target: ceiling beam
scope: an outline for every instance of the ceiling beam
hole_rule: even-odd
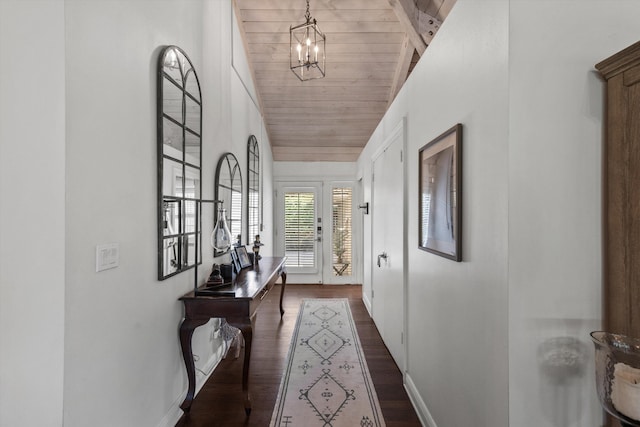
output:
[[[416,16],[416,7],[412,0],[387,0],[393,9],[405,30],[406,34],[420,56],[422,56],[427,46],[417,29],[418,24],[415,18]]]
[[[406,80],[413,55],[415,49],[408,36],[406,34],[403,41],[399,59],[397,65],[388,99],[387,110]]]

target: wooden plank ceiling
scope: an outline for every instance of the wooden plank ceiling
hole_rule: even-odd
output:
[[[235,7],[248,56],[275,161],[355,161],[410,71],[412,64],[425,50],[433,35],[456,0],[310,0],[310,13],[326,36],[326,78],[301,82],[289,69],[289,26],[305,22],[306,0],[235,0]]]

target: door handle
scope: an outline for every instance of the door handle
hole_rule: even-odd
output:
[[[385,259],[385,263],[388,257],[387,253],[383,251],[383,253],[378,255],[377,258],[377,266],[380,267],[381,267],[381,263],[380,262],[381,258]]]

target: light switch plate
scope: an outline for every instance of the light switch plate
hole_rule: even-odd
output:
[[[119,263],[119,243],[110,243],[106,244],[96,245],[96,272],[118,267]]]

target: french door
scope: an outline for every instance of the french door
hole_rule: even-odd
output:
[[[358,228],[353,219],[358,212],[355,206],[356,198],[356,185],[352,182],[330,181],[332,182],[277,183],[276,201],[278,208],[276,236],[277,252],[287,257],[286,265],[290,283],[313,283],[336,284],[359,283],[357,272],[358,251],[354,244]]]
[[[276,230],[276,236],[278,252],[287,257],[285,264],[291,283],[322,283],[322,225],[321,208],[322,182],[308,182],[293,186],[286,183],[278,183],[276,196],[278,204],[278,226]]]

